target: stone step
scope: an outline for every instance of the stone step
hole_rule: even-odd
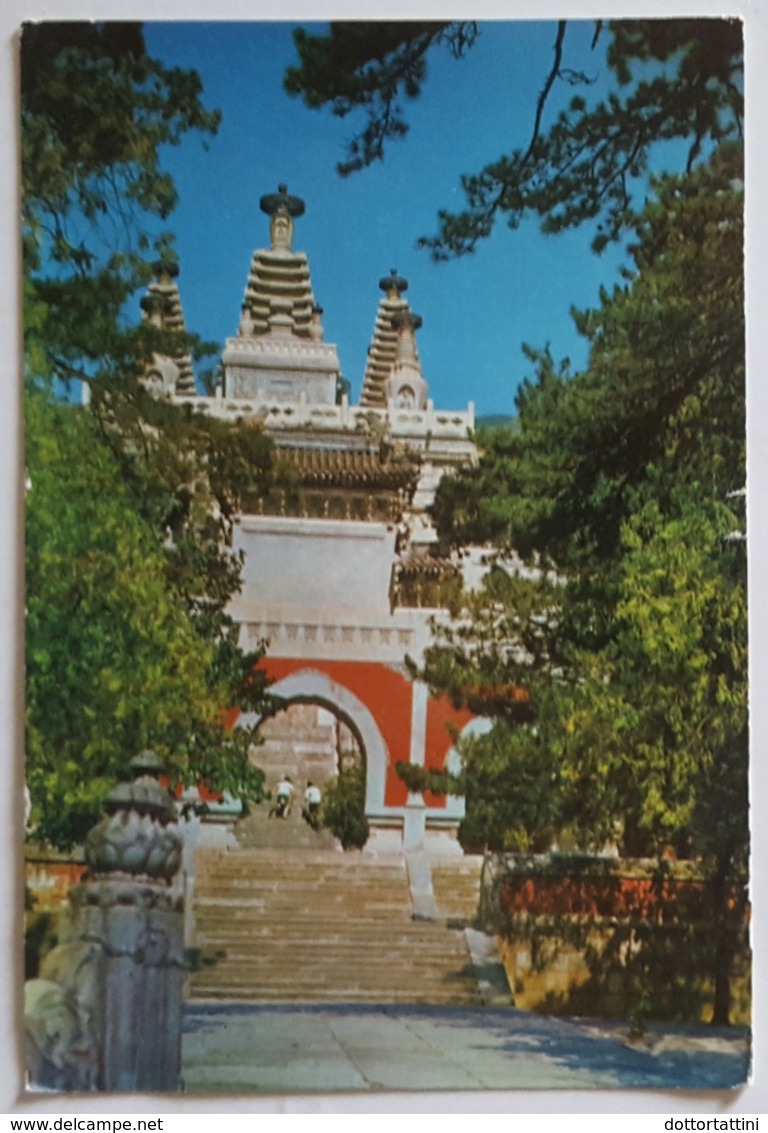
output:
[[[286,868],[300,868],[304,866],[325,865],[350,871],[401,868],[405,868],[402,856],[381,856],[351,851],[346,852],[324,847],[314,849],[304,847],[292,852],[283,848],[258,847],[250,849],[240,848],[231,850],[212,848],[199,851],[197,861],[200,869],[213,863],[223,865],[229,862],[233,868],[241,868],[250,864],[258,865],[262,863],[284,864]],[[292,822],[275,819],[270,822],[270,829],[290,828]]]
[[[349,964],[329,966],[258,965],[252,964],[242,968],[223,963],[206,967],[193,977],[196,988],[201,983],[213,985],[224,983],[239,983],[244,986],[268,986],[276,990],[283,987],[316,986],[319,990],[328,987],[390,987],[394,990],[411,990],[421,994],[429,987],[461,986],[466,980],[468,989],[479,990],[471,972],[468,957],[452,957],[443,962],[439,969],[426,967],[411,974],[405,972],[403,966],[392,965],[381,969],[353,967]]]
[[[346,892],[322,889],[322,902],[317,899],[318,889],[308,892],[303,888],[244,886],[230,888],[223,892],[212,887],[200,894],[199,901],[214,906],[254,906],[265,902],[276,903],[299,910],[308,906],[321,908],[325,905],[347,905],[351,908],[366,907],[373,915],[385,909],[400,909],[411,911],[411,906],[400,893],[392,892],[382,894],[379,900],[373,901],[364,888]]]
[[[336,885],[348,889],[356,887],[364,888],[373,885],[395,888],[407,882],[407,870],[373,869],[352,870],[323,864],[311,865],[298,869],[281,865],[270,868],[269,862],[257,865],[243,863],[241,866],[227,867],[217,870],[208,868],[197,872],[198,882],[208,881],[219,886],[227,884],[234,885],[252,883],[272,884],[275,888],[281,883],[307,888],[310,884]]]
[[[476,917],[479,903],[482,857],[475,857],[448,861],[434,862],[432,869],[432,884],[436,904],[443,916],[472,920]]]
[[[401,903],[405,907],[411,907],[403,891],[406,884],[405,878],[399,888],[392,886],[385,887],[372,882],[367,885],[355,884],[343,888],[338,882],[330,884],[319,879],[315,885],[292,884],[287,881],[267,882],[255,879],[243,879],[218,885],[211,879],[205,879],[199,884],[199,896],[201,901],[209,900],[213,903],[234,903],[238,901],[249,902],[267,899],[289,902],[299,909],[303,903],[319,904],[318,895],[322,893],[322,900],[338,902],[347,900],[351,904],[358,905],[362,903],[374,910],[383,906]]]
[[[399,851],[380,858],[358,852],[347,854],[330,848],[291,846],[202,851],[197,858],[196,915],[197,946],[214,959],[191,977],[191,997],[257,1001],[427,1003],[479,1005],[483,1000],[464,932],[448,930],[444,921],[415,919],[405,857]],[[435,869],[437,906],[444,915],[460,915],[477,902],[477,863]],[[260,836],[282,828],[281,837],[291,835],[293,823],[266,822],[262,815],[245,819]]]
[[[218,871],[207,869],[197,875],[198,881],[220,887],[228,885],[269,884],[276,888],[281,884],[307,888],[313,885],[336,886],[348,890],[356,888],[365,889],[375,885],[394,889],[408,882],[405,869],[400,872],[367,870],[353,871],[334,870],[324,866],[308,867],[304,870],[297,871],[280,867],[270,870],[268,865],[263,865],[258,868],[241,868]]]
[[[471,977],[469,956],[454,956],[441,957],[439,973],[434,965],[425,964],[404,974],[402,965],[393,964],[372,970],[353,966],[347,961],[333,964],[326,962],[306,963],[295,957],[281,966],[266,959],[263,963],[246,961],[241,957],[233,957],[231,962],[223,962],[205,969],[208,982],[239,980],[246,985],[257,982],[279,986],[282,982],[295,985],[310,983],[326,987],[331,981],[340,986],[369,986],[373,984],[417,990]],[[218,967],[219,971],[210,971]]]
[[[361,936],[369,937],[372,928],[383,938],[394,936],[417,939],[431,935],[443,935],[447,930],[444,922],[432,922],[414,921],[411,914],[383,921],[375,917],[366,916],[352,922],[340,922],[337,917],[324,919],[312,913],[299,917],[288,918],[269,910],[264,916],[259,912],[255,915],[230,915],[226,919],[202,910],[197,916],[196,923],[200,930],[225,933],[229,935],[243,935],[264,932],[271,933],[280,929],[306,935],[310,939],[315,939],[328,933],[349,938]]]
[[[326,890],[333,890],[341,892],[371,892],[373,887],[377,891],[392,892],[407,886],[408,880],[405,870],[400,875],[358,873],[348,876],[327,870],[317,869],[298,874],[282,871],[271,874],[265,870],[241,873],[230,872],[218,876],[214,873],[206,871],[201,877],[198,873],[197,881],[201,889],[207,886],[210,890],[240,892],[250,888],[276,891],[282,888],[296,892],[304,891],[311,894],[321,886]]]
[[[316,742],[322,742],[335,748],[335,726],[315,722],[293,721],[287,726],[276,727],[275,721],[265,721],[261,726],[261,735],[265,742],[259,745],[256,751],[257,756],[268,746],[280,744],[290,746],[293,740],[310,740]]]
[[[380,855],[376,855],[364,849],[360,850],[338,851],[318,850],[316,855],[307,855],[303,850],[295,855],[296,858],[343,862],[352,862],[362,866],[380,864],[384,862],[402,862],[402,854],[397,851]],[[255,858],[279,858],[290,857],[281,849],[272,851],[267,847],[254,850],[230,849],[215,847],[205,847],[198,851],[198,856],[201,860]],[[270,827],[291,826],[291,819],[286,821],[275,818],[266,821]],[[302,821],[299,817],[296,822]]]
[[[259,924],[282,924],[293,923],[302,931],[311,933],[314,927],[326,923],[342,924],[344,931],[350,931],[354,926],[347,923],[347,913],[360,926],[382,931],[390,924],[399,928],[411,923],[413,914],[399,906],[390,909],[387,915],[377,914],[363,908],[357,909],[348,906],[335,908],[336,914],[327,922],[320,920],[320,911],[307,908],[302,916],[298,916],[289,905],[276,906],[266,903],[252,903],[248,908],[242,908],[238,905],[221,904],[198,907],[197,920],[200,925],[207,923],[225,930],[224,917],[228,921],[244,925],[249,928]],[[328,902],[322,914],[327,915]]]
[[[315,919],[308,919],[304,922],[289,923],[285,917],[272,915],[264,918],[245,918],[230,926],[219,924],[213,919],[201,917],[197,920],[197,931],[211,937],[226,939],[256,939],[262,936],[274,939],[281,933],[285,939],[303,937],[314,942],[326,939],[339,939],[357,942],[361,939],[369,940],[373,935],[381,943],[395,939],[406,941],[411,940],[418,941],[428,938],[431,934],[425,931],[424,927],[404,919],[389,928],[386,923],[368,918],[356,925],[346,927],[337,921],[318,924]],[[445,926],[438,926],[445,932]]]
[[[293,999],[302,1002],[344,1000],[352,1001],[377,999],[383,1002],[445,1002],[459,1000],[463,1002],[483,1002],[476,982],[445,981],[441,984],[425,984],[421,987],[402,986],[390,980],[370,983],[357,982],[344,978],[343,974],[337,982],[288,980],[279,985],[273,978],[245,982],[236,978],[218,981],[213,980],[199,981],[192,986],[191,998],[215,996],[236,998]]]
[[[274,945],[284,944],[286,948],[304,944],[309,952],[328,950],[334,945],[341,949],[352,949],[360,945],[361,940],[370,940],[373,933],[358,931],[353,934],[346,934],[338,927],[326,926],[317,933],[304,934],[298,929],[287,927],[283,930],[277,922],[270,929],[262,930],[258,935],[253,931],[230,932],[223,929],[219,934],[213,926],[199,928],[200,939],[205,941],[207,946],[213,941],[230,949],[247,950],[251,946],[274,950]],[[438,932],[416,934],[397,929],[391,932],[379,932],[380,926],[373,925],[379,943],[378,950],[371,954],[377,963],[386,952],[398,946],[401,951],[417,950],[427,940],[435,950],[446,951],[456,950],[444,927]],[[372,962],[367,955],[366,962]]]
[[[354,966],[349,962],[325,963],[300,964],[286,963],[281,966],[275,963],[246,962],[236,956],[230,964],[225,961],[206,966],[195,978],[215,983],[222,981],[239,981],[246,985],[255,981],[268,982],[276,986],[312,982],[321,987],[333,982],[338,986],[368,986],[381,984],[395,988],[411,988],[415,990],[471,978],[469,955],[443,957],[440,967],[426,965],[406,972],[403,965],[391,964],[384,967]]]
[[[335,884],[346,888],[379,885],[395,886],[407,883],[407,872],[405,868],[398,869],[369,867],[356,868],[332,863],[308,863],[304,865],[291,862],[246,862],[236,865],[224,864],[220,870],[206,864],[202,870],[197,870],[197,879],[214,881],[219,885],[240,881],[259,880],[294,882],[307,887],[314,884]]]
[[[360,940],[350,941],[328,937],[308,947],[294,938],[263,937],[257,940],[244,941],[230,938],[208,937],[202,935],[197,943],[204,957],[214,959],[216,963],[233,962],[268,964],[274,957],[279,965],[285,965],[288,958],[304,957],[309,964],[321,963],[329,969],[336,963],[348,966],[357,963],[366,943]],[[431,940],[404,942],[394,939],[385,942],[381,956],[366,960],[367,966],[382,967],[385,963],[385,952],[396,957],[395,968],[407,959],[409,965],[419,966],[426,951],[424,945],[429,944],[428,957],[423,961],[426,969],[438,961],[461,957],[468,962],[469,956],[461,949]]]
[[[357,906],[347,903],[325,901],[322,909],[307,903],[300,916],[290,902],[253,901],[245,905],[241,902],[213,902],[198,905],[198,919],[223,927],[222,918],[252,925],[256,922],[296,923],[305,931],[311,931],[312,926],[321,923],[321,919],[327,917],[334,922],[343,924],[350,917],[359,923],[382,929],[391,924],[400,926],[411,922],[413,915],[410,910],[400,905],[383,906],[377,910],[371,910],[363,905]]]
[[[335,904],[346,902],[355,906],[364,905],[372,911],[385,905],[400,905],[404,908],[411,908],[407,878],[403,877],[398,885],[385,884],[372,879],[366,885],[359,882],[345,886],[336,879],[329,881],[315,878],[312,884],[295,882],[290,879],[267,880],[250,878],[233,880],[225,879],[218,885],[214,879],[207,877],[198,883],[197,891],[201,902],[236,904],[240,902],[247,904],[264,900],[289,902],[298,910],[309,904],[321,908],[324,902],[331,901]]]

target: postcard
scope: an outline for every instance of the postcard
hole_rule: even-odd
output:
[[[20,39],[26,544],[25,1021],[27,1090],[223,1097],[403,1091],[733,1089],[749,1081],[752,1049],[744,252],[744,24],[734,17],[290,22],[25,22]]]

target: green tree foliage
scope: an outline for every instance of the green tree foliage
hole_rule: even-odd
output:
[[[271,481],[271,445],[258,428],[223,424],[151,396],[140,380],[154,354],[176,356],[198,345],[193,337],[129,320],[125,302],[150,277],[156,257],[172,264],[171,237],[158,229],[173,209],[177,192],[161,165],[162,147],[177,144],[188,131],[215,132],[219,115],[202,107],[197,73],[166,68],[148,56],[139,24],[32,24],[24,29],[22,56],[22,149],[26,372],[27,376],[29,470],[34,484],[29,513],[29,688],[28,773],[39,835],[63,846],[79,839],[97,814],[96,804],[138,748],[150,743],[167,758],[177,773],[257,797],[261,787],[246,758],[253,737],[245,730],[224,734],[221,712],[228,707],[257,711],[264,703],[264,679],[253,671],[261,653],[241,651],[227,604],[240,585],[241,560],[229,550],[232,524],[244,491],[259,494]],[[77,378],[91,389],[89,412],[48,405],[42,390],[57,390]]]
[[[557,368],[547,354],[534,355],[539,373],[518,394],[519,429],[493,438],[479,467],[441,485],[435,510],[445,541],[492,540],[507,554],[512,546],[541,573],[492,571],[463,618],[443,633],[427,658],[426,674],[434,686],[469,704],[473,687],[521,685],[529,692],[529,719],[515,730],[510,713],[491,706],[498,727],[466,754],[474,767],[497,766],[483,799],[493,801],[493,783],[505,783],[503,796],[484,818],[488,842],[519,840],[513,815],[529,795],[524,772],[519,794],[506,769],[552,774],[553,810],[584,847],[617,838],[626,853],[658,852],[666,843],[701,859],[720,883],[744,880],[747,855],[747,633],[744,553],[739,498],[745,475],[743,272],[741,154],[726,145],[701,170],[657,183],[655,198],[635,220],[634,268],[596,310],[575,317],[592,344],[589,367],[575,376]],[[718,1019],[727,1016],[727,995],[719,978]],[[551,812],[543,813],[541,830],[551,829]]]
[[[743,269],[741,153],[725,145],[699,171],[659,182],[655,198],[635,221],[634,271],[593,311],[575,316],[592,347],[588,369],[575,376],[531,351],[539,372],[518,397],[519,430],[496,435],[478,469],[441,487],[435,511],[446,541],[490,539],[507,550],[513,546],[542,572],[539,578],[492,572],[464,619],[445,633],[428,655],[426,671],[431,683],[458,698],[475,684],[518,682],[529,692],[529,720],[513,728],[509,714],[491,709],[497,725],[466,752],[468,803],[470,777],[480,787],[468,811],[470,837],[482,843],[529,846],[558,827],[584,848],[617,839],[624,853],[658,853],[666,844],[702,860],[715,884],[716,953],[714,1022],[727,1022],[734,935],[729,919],[729,890],[748,876],[748,738],[746,573],[739,500],[745,476]]]
[[[528,213],[541,217],[544,231],[556,232],[591,218],[599,220],[594,246],[599,249],[623,230],[632,206],[632,189],[647,172],[651,148],[660,141],[685,141],[688,169],[699,163],[724,139],[741,137],[743,38],[738,20],[679,19],[596,22],[593,50],[607,40],[605,63],[615,81],[615,89],[602,101],[589,100],[589,78],[568,66],[568,23],[560,20],[554,35],[553,60],[533,106],[531,133],[522,145],[461,179],[467,207],[460,213],[440,212],[437,236],[421,240],[438,260],[473,251],[478,241],[489,235],[498,216],[514,229]],[[419,24],[415,23],[332,23],[326,36],[295,34],[300,66],[287,69],[285,87],[315,109],[327,105],[340,117],[357,110],[365,114],[365,125],[353,138],[339,172],[350,173],[383,157],[384,143],[408,133],[401,102],[421,94],[429,49],[447,44],[458,59],[483,31],[471,23]],[[546,129],[544,112],[557,82],[581,88]]]
[[[365,773],[360,767],[352,767],[344,770],[333,780],[326,785],[322,804],[321,819],[323,827],[329,829],[340,842],[344,849],[361,849],[369,838],[369,824],[365,812]]]
[[[189,130],[214,133],[220,116],[201,105],[201,82],[196,72],[167,68],[147,55],[140,24],[56,22],[25,25],[22,37],[22,137],[21,146],[23,245],[27,295],[40,314],[26,326],[28,346],[42,354],[59,380],[109,375],[124,378],[159,345],[149,328],[126,325],[124,303],[149,276],[149,263],[168,256],[170,236],[157,230],[157,223],[167,219],[177,200],[172,178],[161,168],[162,147],[178,144]]]
[[[228,612],[229,601],[240,589],[242,558],[231,550],[233,524],[244,495],[260,496],[273,481],[272,444],[258,426],[225,422],[153,397],[140,383],[130,381],[95,389],[91,405],[98,440],[111,451],[135,510],[163,538],[167,582],[202,636],[215,646],[215,665],[221,678],[227,677],[231,693],[226,703],[253,712],[263,708],[265,680],[253,670],[262,653],[239,649],[238,628]]]
[[[705,167],[690,175],[658,181],[656,197],[634,221],[633,268],[611,293],[603,292],[598,310],[575,313],[577,325],[592,345],[587,371],[573,377],[546,352],[527,351],[536,368],[536,379],[524,382],[517,397],[518,428],[492,434],[482,466],[443,484],[435,511],[443,536],[452,543],[490,540],[512,543],[525,557],[537,551],[565,566],[612,556],[619,542],[621,528],[641,485],[658,494],[682,483],[702,482],[708,494],[721,499],[744,484],[744,379],[743,208],[741,150],[724,146]]]
[[[225,733],[222,708],[232,690],[217,670],[216,646],[199,633],[167,579],[167,562],[155,534],[135,511],[115,460],[95,435],[94,422],[85,411],[51,403],[37,392],[26,397],[26,458],[30,482],[27,521],[27,777],[34,804],[33,821],[38,836],[62,847],[79,841],[99,816],[99,805],[132,756],[151,745],[166,760],[175,779],[200,771],[216,752],[217,775],[257,790],[259,784],[250,774],[244,744]]]

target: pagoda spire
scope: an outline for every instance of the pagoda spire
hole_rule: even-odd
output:
[[[398,357],[398,331],[393,322],[395,314],[411,310],[403,296],[408,287],[408,281],[393,268],[390,274],[379,280],[379,288],[385,293],[378,306],[372,339],[369,349],[361,396],[361,406],[386,408],[388,397],[387,384]],[[418,364],[418,352],[415,358]]]
[[[176,282],[179,272],[178,264],[166,258],[152,265],[155,278],[148,286],[147,291],[140,303],[145,321],[163,331],[181,335],[186,331],[179,289]],[[173,356],[155,354],[145,377],[146,383],[160,392],[186,396],[194,396],[196,389],[190,350],[183,350]]]
[[[407,308],[396,312],[392,317],[392,324],[397,332],[396,360],[387,382],[387,401],[401,408],[412,408],[421,410],[426,407],[428,387],[423,377],[414,333],[422,326],[422,318]]]
[[[240,312],[237,335],[228,339],[222,359],[226,397],[254,400],[335,404],[340,367],[336,348],[324,341],[322,310],[315,299],[306,253],[293,250],[294,220],[305,213],[305,202],[299,197],[289,194],[285,184],[280,184],[277,191],[260,197],[259,208],[270,218],[270,246],[253,251]]]
[[[288,194],[286,184],[280,184],[276,193],[266,194],[259,199],[260,210],[270,217],[270,249],[256,249],[253,254],[239,321],[238,334],[240,338],[257,338],[263,335],[309,339],[322,338],[322,328],[318,323],[318,308],[312,288],[306,254],[292,251],[294,219],[305,213],[305,203],[301,198]]]

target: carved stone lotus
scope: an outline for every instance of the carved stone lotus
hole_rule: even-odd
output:
[[[131,762],[134,771],[150,773],[140,775],[133,782],[118,784],[108,797],[105,805],[106,815],[88,836],[85,848],[86,860],[95,876],[115,873],[146,877],[155,880],[170,881],[179,869],[182,855],[182,842],[176,822],[176,810],[168,791],[155,778],[161,767],[153,753],[144,753]]]

